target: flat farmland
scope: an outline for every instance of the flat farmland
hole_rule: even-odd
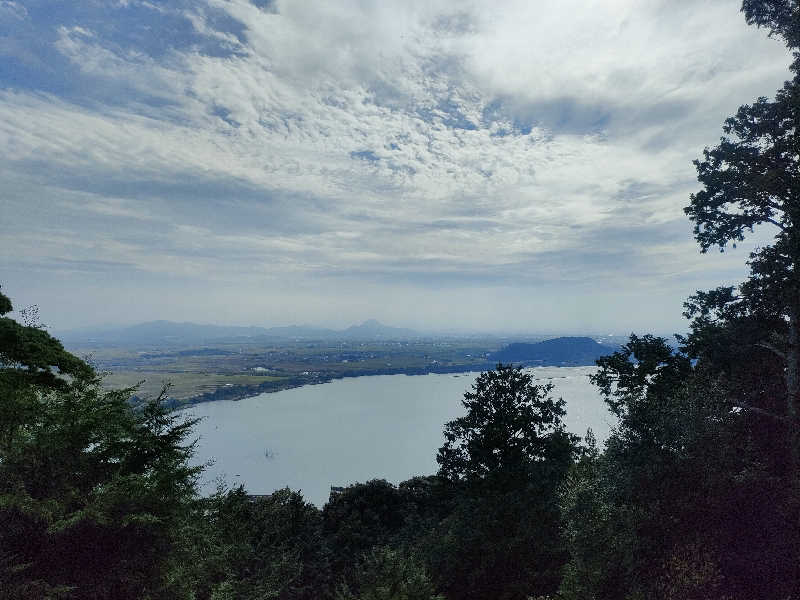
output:
[[[244,374],[230,375],[213,373],[168,371],[120,371],[118,372],[108,372],[103,379],[104,388],[112,389],[127,388],[139,385],[135,395],[144,399],[157,397],[165,384],[169,384],[168,396],[179,402],[184,402],[203,394],[210,393],[224,387],[248,388],[258,386],[266,382],[281,382],[286,377],[251,375]]]
[[[427,339],[423,340],[359,342],[353,341],[304,341],[267,344],[244,341],[220,342],[205,346],[88,347],[71,349],[87,359],[104,375],[104,386],[110,389],[138,386],[135,395],[141,399],[156,397],[166,383],[171,384],[167,395],[176,405],[222,399],[238,399],[262,393],[342,378],[368,375],[440,373],[481,370],[487,367],[487,356],[504,344],[500,339]]]

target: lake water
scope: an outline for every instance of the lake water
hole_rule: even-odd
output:
[[[444,423],[465,414],[460,400],[479,374],[455,375],[450,374],[369,376],[336,380],[325,384],[305,386],[237,401],[217,401],[193,406],[187,413],[204,419],[195,428],[198,439],[196,462],[215,461],[202,477],[204,492],[214,491],[214,480],[221,477],[229,485],[243,484],[250,493],[268,493],[285,486],[302,491],[305,498],[321,507],[327,500],[331,485],[342,486],[375,478],[383,478],[396,483],[416,475],[427,475],[437,472],[436,451],[443,444],[442,430]],[[600,442],[607,437],[613,421],[596,389],[588,382],[588,375],[596,371],[596,367],[543,367],[530,370],[536,379],[555,383],[554,397],[563,397],[567,404],[566,426],[571,431],[582,436],[590,426]]]

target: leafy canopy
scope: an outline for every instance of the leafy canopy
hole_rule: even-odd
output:
[[[573,440],[565,431],[562,419],[566,413],[563,399],[554,400],[550,395],[553,389],[553,384],[539,385],[534,383],[532,375],[510,365],[499,364],[495,370],[482,373],[473,385],[472,390],[465,393],[462,403],[468,414],[446,424],[444,430],[445,444],[440,448],[437,458],[440,468],[439,474],[451,480],[472,482],[485,480],[514,479],[528,480],[535,465],[553,459],[561,462],[570,458]]]

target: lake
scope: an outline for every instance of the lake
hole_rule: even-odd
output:
[[[263,494],[284,487],[302,491],[305,498],[320,507],[327,501],[331,485],[342,486],[381,477],[396,484],[415,475],[427,475],[437,472],[436,452],[443,442],[442,430],[444,423],[465,414],[460,400],[479,374],[435,374],[416,376],[394,375],[350,378],[265,394],[238,401],[219,401],[200,404],[187,409],[188,414],[204,418],[194,429],[199,440],[195,460],[198,464],[214,460],[202,477],[203,492],[213,492],[216,478],[222,478],[229,485],[243,484],[250,494]],[[608,436],[613,420],[596,389],[588,382],[588,375],[596,371],[596,367],[541,367],[529,370],[539,382],[552,381],[556,386],[554,396],[562,396],[567,403],[566,426],[571,431],[582,436],[590,426],[600,442]]]

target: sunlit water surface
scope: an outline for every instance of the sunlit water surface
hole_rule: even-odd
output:
[[[203,491],[212,492],[219,477],[229,485],[243,484],[251,494],[268,493],[285,486],[302,491],[305,498],[320,506],[327,501],[331,485],[341,485],[381,478],[397,483],[416,475],[432,474],[437,470],[436,451],[443,444],[442,429],[444,423],[464,414],[461,400],[478,375],[474,373],[455,376],[451,374],[369,376],[336,380],[325,384],[311,385],[236,401],[216,401],[195,406],[185,412],[203,419],[194,430],[198,439],[196,463],[214,462],[202,476]],[[613,421],[596,389],[588,382],[588,375],[596,371],[595,367],[543,367],[530,370],[539,383],[555,383],[554,395],[563,397],[567,404],[566,427],[581,436],[591,426],[599,442],[606,439]]]

